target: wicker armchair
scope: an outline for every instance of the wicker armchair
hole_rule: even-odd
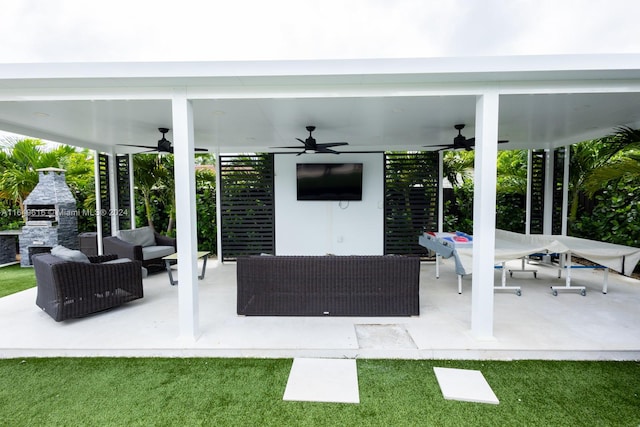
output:
[[[157,271],[164,270],[165,266],[162,257],[175,253],[177,245],[176,239],[159,234],[149,227],[143,227],[133,230],[120,230],[116,236],[104,237],[103,242],[104,254],[116,254],[120,258],[127,258],[133,260],[140,261],[144,267],[148,268],[152,271]]]
[[[118,306],[127,302],[143,297],[142,274],[141,263],[137,261],[123,260],[116,263],[104,263],[118,258],[114,255],[89,257],[90,263],[71,261],[66,260],[47,253],[33,255],[32,261],[34,266],[37,284],[37,293],[36,304],[56,321],[61,321],[66,319],[82,317]]]

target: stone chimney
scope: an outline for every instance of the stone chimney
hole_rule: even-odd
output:
[[[52,168],[38,169],[39,175],[39,182],[23,203],[26,215],[26,225],[21,229],[20,242],[21,266],[31,266],[31,254],[42,252],[47,252],[57,245],[61,245],[74,249],[78,249],[77,208],[75,199],[65,180],[64,169]]]

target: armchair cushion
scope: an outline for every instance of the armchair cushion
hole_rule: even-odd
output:
[[[127,230],[122,230],[118,231],[117,235],[120,239],[125,241],[134,245],[138,245],[144,247],[152,246],[156,245],[156,239],[152,228],[148,226],[135,229]]]
[[[60,245],[55,245],[51,250],[51,254],[59,258],[69,261],[81,262],[86,263],[90,263],[89,258],[85,254],[78,250],[73,250]]]
[[[172,254],[176,252],[176,249],[172,246],[150,246],[144,247],[142,249],[143,260],[150,260],[164,257]]]

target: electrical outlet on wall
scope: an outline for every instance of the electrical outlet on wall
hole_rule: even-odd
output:
[[[339,243],[343,243],[344,239],[342,235],[339,235],[337,238],[337,242]]]

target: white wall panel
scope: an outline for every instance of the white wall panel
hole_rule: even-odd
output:
[[[343,153],[339,155],[328,154],[282,155],[275,155],[275,199],[276,221],[276,255],[382,255],[384,248],[384,157],[382,153]],[[335,201],[297,201],[296,196],[296,163],[349,163],[363,163],[363,194],[362,201],[339,202]]]

